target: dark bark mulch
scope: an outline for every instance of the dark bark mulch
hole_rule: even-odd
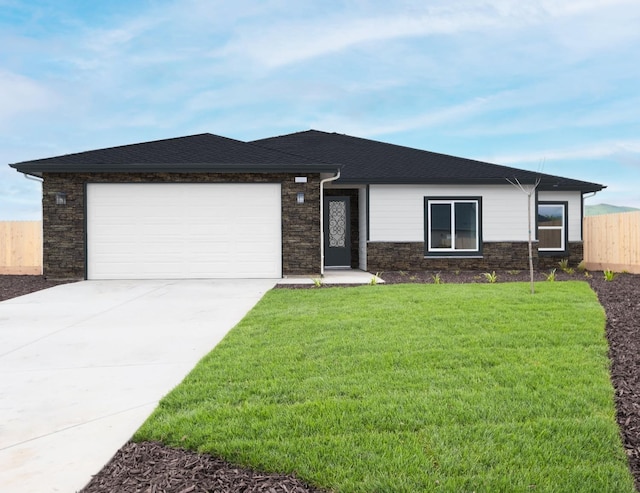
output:
[[[109,463],[100,471],[82,491],[82,493],[161,493],[230,492],[319,493],[323,491],[305,484],[293,476],[261,473],[250,469],[240,468],[205,454],[170,448],[157,443],[129,443],[119,450]],[[611,376],[615,392],[616,416],[631,472],[640,492],[640,275],[620,274],[611,282],[605,281],[601,272],[594,272],[590,279],[579,273],[571,275],[556,271],[556,280],[587,280],[596,293],[607,315],[606,332],[610,348]],[[37,276],[0,276],[0,300],[56,285]],[[420,283],[434,283],[435,272],[391,272],[381,274],[388,284],[413,282]],[[446,283],[473,282],[488,282],[481,272],[440,272],[440,279]],[[497,282],[529,281],[529,271],[501,271],[497,273]],[[544,281],[548,272],[536,272],[535,281]]]
[[[601,276],[594,276],[590,283],[607,315],[606,332],[609,345],[610,370],[612,382],[615,390],[616,417],[621,433],[622,441],[629,461],[629,465],[635,481],[636,489],[640,492],[640,275],[620,275],[611,282],[605,282]]]
[[[237,467],[209,455],[183,450],[170,448],[154,442],[146,442],[138,443],[128,442],[80,493],[195,493],[241,492],[246,493],[323,493],[320,489],[312,488],[293,476],[261,473],[250,469]]]
[[[485,272],[479,271],[421,271],[413,272],[396,271],[380,273],[386,284],[409,283],[434,283],[434,277],[439,276],[442,283],[488,283]],[[527,270],[511,270],[507,271],[490,271],[495,274],[497,283],[510,282],[526,282],[530,281],[530,272]],[[576,272],[572,274],[568,274],[556,268],[555,275],[556,281],[569,280],[586,280],[584,273]],[[534,282],[546,281],[550,271],[534,271]]]
[[[0,301],[2,301],[52,287],[58,285],[74,281],[56,281],[48,280],[43,276],[21,275],[0,275]]]

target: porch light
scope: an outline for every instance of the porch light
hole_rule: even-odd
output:
[[[303,204],[304,202],[304,192],[298,192],[297,195],[297,204]]]
[[[56,192],[55,197],[55,201],[56,205],[66,205],[67,194],[63,192]]]

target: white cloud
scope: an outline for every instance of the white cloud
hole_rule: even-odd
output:
[[[620,10],[615,7],[630,4],[632,0],[613,0],[605,4],[594,0],[558,2],[554,1],[532,1],[490,0],[481,3],[475,2],[434,2],[409,5],[405,4],[395,5],[392,12],[376,4],[365,9],[358,5],[309,20],[284,15],[266,28],[262,25],[257,28],[253,23],[243,24],[232,31],[230,39],[223,47],[212,50],[211,55],[215,58],[248,58],[254,63],[272,69],[343,51],[365,43],[442,35],[474,34],[476,43],[484,43],[483,36],[494,36],[501,31],[516,32],[523,29],[532,29],[541,36],[549,35],[537,26],[560,21],[564,27],[555,33],[567,44],[575,48],[613,42],[612,38],[626,39],[628,35],[638,35],[630,29],[623,38],[619,29],[615,37],[598,31],[585,33],[577,39],[570,35],[574,30],[567,18],[587,17],[595,22],[603,16],[608,17],[620,15]]]
[[[41,218],[41,185],[35,181],[26,179],[14,169],[7,166],[0,166],[0,221],[7,220],[37,220]]]
[[[446,106],[439,108],[427,113],[405,117],[397,117],[393,119],[366,119],[356,117],[350,118],[341,115],[329,114],[323,114],[312,119],[311,125],[315,128],[332,130],[363,137],[370,137],[389,134],[393,134],[411,130],[433,128],[469,118],[480,113],[490,105],[491,98],[478,98],[458,104]]]
[[[318,57],[324,55],[342,51],[355,45],[370,42],[454,32],[496,24],[496,20],[487,15],[457,19],[446,17],[429,17],[421,13],[420,15],[398,15],[391,17],[364,17],[356,16],[350,19],[343,20],[343,16],[327,19],[323,22],[292,22],[282,23],[268,29],[256,32],[252,29],[239,30],[236,36],[226,45],[220,49],[213,50],[211,54],[214,58],[239,56],[250,58],[254,62],[272,69]]]
[[[636,165],[640,167],[640,140],[616,140],[612,141],[604,141],[583,145],[564,148],[546,149],[537,151],[493,156],[491,160],[501,163],[538,163],[543,161],[578,160],[588,160],[599,159],[609,157],[614,157],[626,159],[630,163],[637,162]],[[629,159],[632,156],[636,156],[636,161]]]
[[[0,124],[7,123],[13,119],[30,113],[47,111],[53,107],[58,103],[58,95],[48,87],[33,79],[14,73],[0,70]]]

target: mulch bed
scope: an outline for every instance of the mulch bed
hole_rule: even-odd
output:
[[[209,455],[178,449],[169,448],[154,442],[146,442],[138,443],[128,442],[92,480],[80,493],[205,493],[232,492],[255,493],[322,493],[322,490],[311,487],[292,476],[262,473],[249,469],[237,467]]]
[[[597,294],[600,302],[604,308],[607,316],[606,333],[609,344],[609,357],[611,361],[611,377],[615,391],[616,417],[621,433],[623,444],[629,460],[629,465],[635,481],[636,489],[640,492],[640,275],[622,275],[610,282],[605,282],[601,276],[595,276],[590,281],[591,287]]]
[[[324,491],[305,484],[294,476],[265,473],[238,467],[208,455],[168,447],[152,442],[137,443],[127,442],[105,467],[97,473],[81,493],[156,493],[227,492],[320,493]],[[570,275],[557,271],[556,280],[587,280],[596,293],[607,315],[606,332],[610,348],[611,376],[615,392],[616,416],[636,487],[640,492],[640,275],[620,274],[611,282],[605,281],[601,273],[595,271],[590,279],[579,273]],[[0,276],[0,301],[6,299],[53,286],[61,282],[47,281],[38,276]],[[402,283],[434,283],[434,276],[439,273],[435,272],[391,272],[381,274],[387,284]],[[481,272],[440,272],[440,279],[445,283],[488,282]],[[528,271],[501,271],[497,273],[497,282],[529,281]],[[545,281],[547,273],[536,272],[535,281]]]
[[[0,301],[2,301],[59,285],[73,281],[56,281],[48,280],[43,276],[21,275],[0,275]]]

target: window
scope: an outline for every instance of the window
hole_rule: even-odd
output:
[[[537,228],[539,244],[537,249],[542,252],[564,252],[566,248],[567,203],[561,203],[541,202],[538,204],[537,223]]]
[[[425,255],[460,255],[479,254],[481,249],[481,235],[480,220],[481,198],[433,198],[425,197]]]

